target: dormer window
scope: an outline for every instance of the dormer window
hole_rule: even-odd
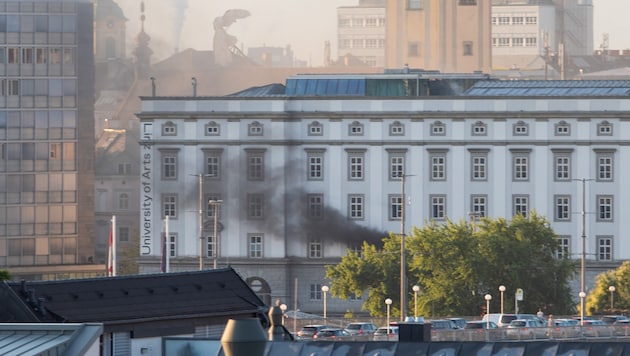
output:
[[[484,123],[480,121],[478,121],[474,123],[472,127],[472,135],[475,136],[486,136],[487,134],[487,125]]]
[[[263,125],[257,121],[255,121],[248,125],[248,132],[250,136],[262,136],[263,134]]]
[[[397,121],[393,122],[395,123],[390,124],[389,130],[391,136],[400,136],[404,135],[404,126],[401,122]]]
[[[177,133],[177,128],[175,124],[173,122],[169,121],[170,122],[166,122],[162,127],[162,134],[165,136],[175,136]]]
[[[446,133],[446,129],[445,125],[441,122],[439,121],[434,122],[436,123],[431,124],[431,135],[434,136],[444,136]]]
[[[612,124],[607,121],[602,121],[602,122],[598,124],[598,130],[597,132],[598,136],[611,136],[613,133],[613,129]]]
[[[355,121],[351,123],[349,127],[349,135],[354,136],[359,136],[363,135],[363,124],[357,121]]]
[[[220,134],[220,125],[213,121],[206,124],[205,129],[205,135],[208,136],[219,136]]]
[[[513,135],[518,136],[527,136],[528,134],[528,124],[522,121],[519,121],[513,125]]]
[[[567,122],[563,121],[561,121],[555,125],[555,135],[558,136],[566,136],[570,135],[570,126]]]
[[[323,135],[323,126],[320,122],[316,121],[314,121],[308,125],[308,135],[311,136],[319,136]]]

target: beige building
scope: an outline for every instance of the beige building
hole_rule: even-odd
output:
[[[390,68],[407,66],[429,70],[438,70],[442,72],[467,72],[480,71],[489,73],[492,67],[491,54],[491,2],[472,0],[410,0],[404,1],[388,0],[386,4],[387,25],[386,30],[386,58],[385,65]]]

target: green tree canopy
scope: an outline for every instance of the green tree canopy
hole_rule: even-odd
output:
[[[421,228],[414,228],[411,235],[405,237],[405,252],[408,263],[408,314],[413,314],[413,285],[419,285],[418,305],[419,315],[477,315],[485,305],[484,294],[492,294],[491,312],[498,312],[500,303],[499,285],[507,287],[504,296],[504,312],[514,312],[514,294],[517,288],[524,289],[524,301],[519,303],[519,311],[533,313],[540,307],[548,313],[562,314],[575,312],[568,283],[576,268],[571,260],[554,258],[558,248],[557,237],[546,220],[531,212],[528,217],[516,216],[510,221],[503,219],[483,219],[477,223],[462,222],[430,223]],[[385,298],[392,298],[392,315],[400,315],[400,237],[393,234],[383,239],[383,249],[364,243],[362,253],[349,251],[338,265],[327,266],[326,277],[332,281],[330,292],[334,297],[345,298],[368,291],[368,297],[362,307],[374,316],[381,316],[386,313]]]
[[[7,270],[0,270],[0,280],[10,280],[11,278],[10,272]]]
[[[587,315],[606,314],[626,314],[630,309],[630,261],[625,261],[616,269],[605,272],[597,276],[595,286],[588,294],[586,300],[585,311]],[[613,301],[611,310],[611,294],[609,290],[610,285],[616,287],[612,295]]]

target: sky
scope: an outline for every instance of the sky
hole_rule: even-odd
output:
[[[190,48],[198,50],[212,50],[213,22],[215,18],[221,16],[229,9],[245,9],[251,13],[249,17],[238,20],[228,28],[228,33],[238,38],[238,45],[243,49],[262,46],[283,47],[291,46],[297,59],[303,60],[312,66],[321,66],[324,62],[324,45],[326,41],[331,41],[332,59],[336,59],[336,9],[341,6],[356,6],[359,0],[151,0],[145,0],[145,31],[152,37],[150,45],[154,52],[154,60],[164,59],[179,50]],[[602,42],[604,33],[609,33],[609,49],[630,49],[630,22],[628,18],[630,11],[630,0],[593,0],[594,8],[594,45],[597,49]],[[140,28],[140,0],[116,0],[128,18],[127,29],[130,44]]]

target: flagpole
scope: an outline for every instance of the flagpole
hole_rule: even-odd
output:
[[[111,242],[112,256],[110,270],[111,276],[116,276],[116,244],[116,217],[114,214],[112,217],[112,227],[111,236],[112,234]]]

